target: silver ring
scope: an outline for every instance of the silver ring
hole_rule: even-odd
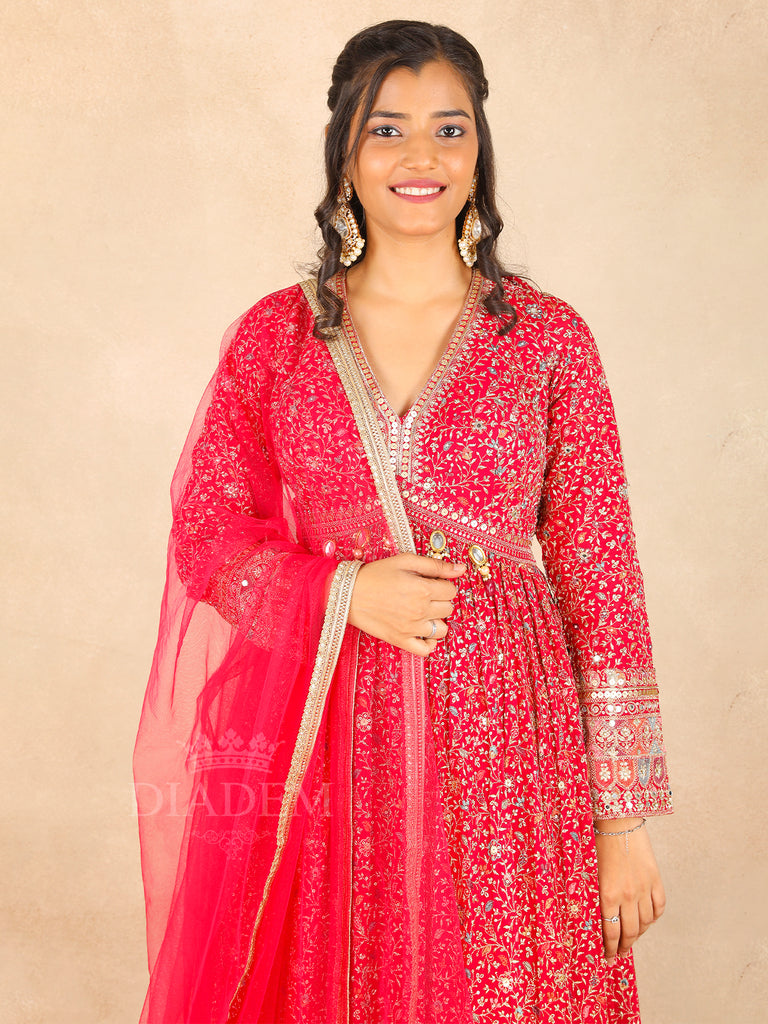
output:
[[[432,630],[429,636],[423,638],[427,640],[431,640],[436,635],[437,631],[437,624],[435,620],[430,620],[432,624]]]
[[[619,923],[620,919],[620,915],[617,915],[609,918],[601,917],[601,921],[602,920],[609,923]]]

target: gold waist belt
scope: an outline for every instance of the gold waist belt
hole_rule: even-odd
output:
[[[457,520],[404,497],[404,502],[410,520],[417,523],[429,533],[430,554],[435,557],[461,561],[460,552],[451,542],[452,538],[460,542],[460,549],[467,546],[467,555],[484,576],[483,567],[487,567],[492,555],[518,562],[536,563],[529,538],[507,534],[492,533],[491,529],[468,517]]]

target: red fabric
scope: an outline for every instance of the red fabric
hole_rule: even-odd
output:
[[[298,543],[290,487],[280,475],[278,453],[285,441],[263,404],[275,398],[262,345],[274,341],[256,309],[227,332],[221,364],[202,402],[172,485],[173,523],[159,637],[134,755],[147,916],[150,983],[141,1019],[148,1024],[270,1023],[295,1018],[285,990],[294,976],[306,986],[297,1013],[312,1023],[345,1021],[349,1002],[351,883],[352,720],[358,632],[348,629],[327,699],[319,707],[318,728],[278,860],[281,803],[288,784],[303,715],[312,702],[312,676],[335,559]],[[389,943],[395,921],[404,928],[379,985],[380,1005],[393,1007],[391,1019],[466,1021],[468,999],[455,901],[440,814],[434,756],[425,758],[426,703],[414,733],[416,695],[425,696],[423,661],[400,651],[393,665],[392,692],[401,694],[400,735],[412,734],[389,748],[388,774],[399,795],[388,811],[394,841],[378,855],[393,884],[371,895],[379,914],[378,942]],[[382,514],[370,532],[379,547],[393,544]]]
[[[356,348],[390,453],[419,554],[428,553],[431,530],[445,530],[450,558],[468,560],[470,543],[481,544],[489,560],[486,576],[472,566],[460,581],[448,636],[428,659],[418,659],[348,626],[286,850],[255,943],[258,959],[230,1016],[275,844],[276,816],[270,803],[223,816],[193,795],[204,783],[241,792],[284,782],[316,654],[331,573],[341,562],[387,557],[395,548],[343,387],[325,343],[312,336],[312,315],[298,286],[266,297],[235,324],[225,340],[225,355],[190,435],[174,484],[174,521],[159,643],[137,743],[136,764],[152,975],[142,1020],[150,1024],[233,1020],[280,1024],[356,1022],[634,1024],[640,1017],[631,955],[608,968],[603,961],[592,815],[667,814],[671,805],[644,601],[613,409],[593,338],[571,307],[513,278],[506,287],[521,319],[511,336],[498,338],[493,318],[479,306],[406,417],[393,414]],[[257,737],[249,763],[199,769],[203,744],[247,743]],[[534,533],[541,541],[547,578],[526,553]],[[185,766],[180,753],[198,736],[197,759]]]
[[[145,889],[151,981],[142,1021],[223,1021],[243,967],[252,924],[275,849],[277,817],[274,809],[286,778],[322,623],[326,582],[337,563],[323,556],[313,556],[295,542],[284,513],[282,489],[267,452],[257,405],[242,401],[234,363],[239,323],[228,332],[223,361],[201,405],[174,478],[172,493],[174,519],[159,636],[134,754]],[[307,804],[299,799],[279,875],[272,885],[265,935],[281,925],[290,891]],[[276,941],[260,943],[257,981],[267,976]],[[308,768],[305,786],[312,786],[314,760]]]

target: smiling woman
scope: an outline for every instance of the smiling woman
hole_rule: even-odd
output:
[[[327,193],[315,212],[324,240],[317,277],[263,298],[231,326],[172,484],[174,516],[160,634],[135,750],[151,976],[142,1019],[147,1024],[509,1024],[636,1024],[640,1020],[631,945],[663,911],[664,891],[644,823],[671,810],[658,696],[617,428],[603,369],[589,328],[568,304],[503,271],[495,252],[502,223],[495,205],[493,151],[483,105],[488,89],[479,55],[467,40],[445,27],[399,21],[368,28],[349,41],[333,69],[326,148]],[[547,572],[541,573],[530,549],[536,536]]]
[[[348,174],[365,214],[367,256],[346,275],[346,292],[349,309],[365,345],[367,360],[389,398],[389,405],[404,412],[411,406],[443,352],[464,303],[472,270],[456,258],[456,221],[467,203],[477,169],[479,147],[471,99],[459,75],[447,61],[430,61],[417,70],[399,67],[389,73],[374,97],[374,108],[361,129]],[[424,302],[424,291],[409,292],[382,277],[379,269],[396,266],[409,267],[414,275],[430,274],[429,302]]]
[[[392,71],[384,81],[375,98],[376,106],[363,129],[352,168],[351,179],[366,216],[369,249],[384,234],[393,238],[447,234],[453,243],[456,219],[466,203],[477,162],[478,144],[470,98],[458,74],[446,62],[430,62],[417,72],[402,67]],[[415,204],[423,208],[415,211],[409,207]]]

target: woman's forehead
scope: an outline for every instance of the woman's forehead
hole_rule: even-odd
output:
[[[395,68],[385,77],[374,98],[371,113],[379,111],[408,113],[410,108],[421,112],[426,108],[431,113],[440,114],[446,111],[461,109],[472,115],[471,98],[461,76],[451,64],[445,61],[430,61],[416,70],[404,67]]]

